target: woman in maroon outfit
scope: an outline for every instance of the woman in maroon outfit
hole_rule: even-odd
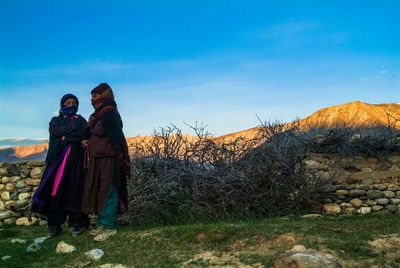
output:
[[[96,235],[94,241],[104,241],[116,233],[116,226],[117,214],[123,214],[127,209],[127,187],[126,176],[130,176],[130,162],[126,140],[122,130],[122,121],[117,109],[112,90],[107,83],[103,83],[92,90],[92,104],[96,111],[90,116],[88,126],[89,138],[87,142],[83,142],[87,147],[89,159],[88,162],[88,176],[87,174],[82,210],[86,213],[94,214],[98,215],[97,221],[98,227],[90,232],[92,235]]]

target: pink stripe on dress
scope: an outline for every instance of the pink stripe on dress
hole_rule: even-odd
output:
[[[57,193],[58,188],[60,183],[61,182],[64,171],[65,165],[70,152],[71,147],[70,145],[66,153],[65,154],[64,158],[58,169],[56,173],[55,179],[52,191],[51,196],[55,196]]]

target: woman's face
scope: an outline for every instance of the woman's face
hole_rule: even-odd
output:
[[[92,93],[92,101],[94,101],[98,99],[101,95],[98,93]]]
[[[75,98],[71,98],[67,99],[64,103],[64,106],[77,106],[77,102],[76,102]]]

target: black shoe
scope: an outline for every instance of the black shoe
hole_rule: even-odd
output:
[[[83,234],[84,230],[84,228],[82,227],[73,227],[72,236],[75,237],[80,235]]]
[[[47,238],[52,238],[60,234],[61,232],[61,228],[58,226],[48,226],[49,232],[48,230]]]

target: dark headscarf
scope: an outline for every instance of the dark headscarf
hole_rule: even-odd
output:
[[[106,83],[101,83],[90,92],[93,94],[95,93],[100,95],[101,96],[94,101],[92,98],[92,104],[96,111],[97,110],[105,106],[117,107],[116,106],[116,105],[113,92],[110,86]]]
[[[75,95],[71,94],[66,94],[61,98],[60,105],[61,108],[59,112],[64,115],[69,116],[75,116],[78,110],[79,103],[78,99]],[[73,97],[76,101],[77,105],[75,106],[68,106],[64,105],[65,101]]]

